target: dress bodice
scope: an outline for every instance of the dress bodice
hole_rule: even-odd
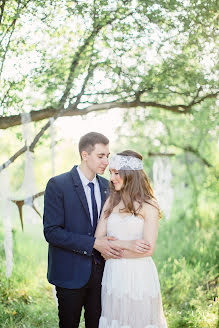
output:
[[[159,281],[156,267],[151,256],[138,257],[126,257],[119,259],[115,259],[111,258],[106,261],[104,271],[102,282],[102,312],[99,324],[99,328],[167,328],[166,321],[163,312]],[[128,214],[122,217],[121,213],[111,213],[107,220],[107,235],[116,237],[121,240],[131,240],[142,239],[143,235],[144,219],[134,215]]]
[[[129,240],[142,239],[143,235],[143,233],[144,219],[139,217],[132,214],[128,214],[124,216],[123,216],[118,213],[111,213],[107,220],[108,220],[107,225],[107,235],[115,237],[120,240]]]

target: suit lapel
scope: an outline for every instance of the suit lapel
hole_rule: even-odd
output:
[[[89,220],[89,221],[91,225],[90,216],[89,210],[86,197],[82,183],[77,170],[77,166],[74,166],[72,170],[71,171],[72,176],[74,185],[75,187],[76,192],[83,206]]]
[[[90,224],[91,224],[90,214],[86,197],[82,183],[77,170],[77,166],[74,166],[71,171],[71,173],[76,192],[83,206]],[[105,202],[108,196],[109,190],[108,192],[108,187],[104,185],[99,176],[97,174],[97,177],[100,189],[101,199],[101,207],[100,214],[102,211],[102,209]]]

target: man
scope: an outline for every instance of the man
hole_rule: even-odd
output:
[[[49,244],[48,265],[48,281],[56,287],[58,302],[59,328],[75,328],[79,326],[82,307],[84,307],[85,313],[85,322],[86,328],[98,328],[98,324],[101,311],[101,282],[104,265],[104,261],[100,253],[104,256],[109,256],[115,258],[120,258],[121,252],[119,248],[112,248],[110,242],[114,237],[94,238],[97,222],[108,193],[108,181],[95,174],[103,174],[108,164],[109,148],[109,140],[102,134],[92,132],[83,136],[79,142],[79,150],[81,158],[81,165],[73,167],[71,171],[52,178],[48,182],[45,193],[44,218],[44,234],[46,239]]]

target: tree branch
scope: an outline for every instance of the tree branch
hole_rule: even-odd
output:
[[[4,54],[2,58],[1,66],[0,71],[0,76],[1,76],[3,69],[4,64],[7,52],[8,52],[11,39],[12,36],[15,29],[15,27],[17,20],[19,16],[19,9],[21,1],[21,0],[18,1],[17,10],[17,14],[13,20],[12,23],[9,28],[9,30],[11,26],[12,28],[12,29],[10,33],[10,36],[9,36],[7,44],[5,49]],[[5,34],[6,36],[7,32],[7,30]],[[2,39],[3,41],[4,37],[4,35]]]
[[[0,76],[1,76],[3,69],[4,64],[6,57],[7,52],[8,52],[11,39],[12,36],[15,29],[15,22],[14,25],[9,37],[6,48],[4,52],[4,54],[2,58],[1,66],[0,71]]]
[[[55,121],[59,116],[66,116],[66,113],[71,113],[71,115],[79,115],[83,114],[81,110],[77,110],[77,107],[83,94],[85,90],[86,85],[89,79],[92,74],[94,69],[98,64],[92,65],[91,62],[88,71],[88,73],[83,83],[81,91],[78,95],[74,104],[70,104],[67,109],[64,108],[64,104],[70,92],[73,80],[73,74],[78,62],[80,55],[88,45],[93,38],[94,35],[96,34],[105,26],[112,23],[118,17],[113,17],[107,21],[104,25],[99,25],[95,28],[82,46],[80,47],[73,60],[70,68],[70,72],[67,81],[65,90],[56,108],[50,107],[40,110],[30,112],[31,121],[39,121],[44,119],[53,117]],[[15,115],[7,117],[0,117],[0,129],[3,128],[4,129],[21,124],[21,115]],[[7,161],[0,166],[0,172],[6,168],[28,149],[27,146],[24,146],[19,150]],[[50,121],[48,121],[39,132],[35,137],[29,148],[33,152],[36,145],[41,137],[50,125]],[[99,105],[92,105],[87,107],[87,113],[93,110],[97,110],[95,106]],[[127,18],[131,13],[130,11],[126,16]],[[94,106],[94,109],[91,107]]]
[[[198,104],[202,102],[206,99],[212,98],[216,98],[219,94],[219,91],[216,92],[211,94],[206,94],[208,95],[203,96],[199,99],[197,101],[193,101],[195,102],[190,105],[192,106]]]
[[[113,109],[114,108],[133,108],[140,107],[144,108],[151,107],[159,108],[179,114],[183,114],[189,113],[193,106],[200,103],[205,100],[209,98],[215,98],[219,93],[219,92],[211,94],[208,94],[195,101],[194,103],[190,103],[187,105],[182,104],[170,105],[162,104],[157,102],[149,101],[151,102],[146,102],[138,100],[128,102],[128,101],[119,102],[115,101],[97,104],[90,105],[83,109],[75,109],[75,104],[70,104],[66,110],[62,110],[54,107],[49,107],[36,111],[30,111],[31,121],[35,122],[53,117],[57,115],[57,117],[85,115],[91,112]],[[17,115],[13,115],[6,117],[0,117],[0,129],[6,129],[14,126],[21,125],[21,114]]]
[[[100,32],[103,27],[105,27],[110,24],[118,18],[116,16],[112,18],[105,22],[105,24],[100,24],[96,25],[96,23],[93,24],[94,27],[92,31],[83,44],[78,50],[74,56],[70,68],[69,73],[66,84],[66,87],[62,96],[59,102],[60,106],[64,106],[65,103],[70,93],[72,86],[74,78],[74,73],[79,61],[81,55],[90,44],[92,42],[94,42],[94,37]],[[126,17],[132,13],[133,12],[129,12],[125,17]]]
[[[189,152],[194,154],[195,156],[199,158],[204,165],[210,168],[213,168],[213,165],[209,162],[200,154],[198,150],[189,145],[190,146],[182,146],[175,143],[171,141],[170,144],[176,147],[185,151],[185,152]]]
[[[0,26],[2,24],[2,20],[4,11],[4,7],[5,7],[6,0],[2,0],[1,2],[0,11]]]
[[[27,151],[28,147],[25,145],[19,150],[7,161],[0,166],[0,172],[4,169],[6,168],[12,163],[20,156],[26,151]],[[34,149],[40,139],[46,130],[49,128],[50,124],[50,119],[41,129],[37,135],[35,137],[29,147],[30,152],[34,152]],[[91,69],[91,66],[93,65],[90,64],[87,75],[85,78],[81,91],[78,96],[74,105],[73,106],[75,107],[78,101],[79,103],[80,101],[80,100],[82,96],[85,89],[87,82],[88,84],[89,79],[92,74],[95,67],[94,65]],[[58,111],[52,116],[54,119],[55,120],[64,113],[65,109],[63,108],[62,110]]]
[[[0,104],[0,108],[4,105],[5,101],[5,98],[6,100],[9,95],[10,89],[11,91],[11,85],[7,90],[2,99]],[[4,114],[4,108],[2,111],[2,114]],[[7,104],[7,99],[6,102]]]
[[[192,153],[198,157],[202,162],[205,166],[213,168],[212,167],[214,166],[209,162],[201,155],[197,149],[195,149],[191,146],[186,146],[184,147],[179,147],[182,148],[185,152],[189,152]]]
[[[198,97],[200,92],[202,89],[202,87],[200,86],[197,91],[194,97],[190,103],[191,107],[193,105]]]
[[[150,157],[154,157],[158,156],[165,157],[171,157],[177,155],[174,153],[159,153],[149,152],[148,155]]]
[[[206,166],[212,168],[214,168],[214,166],[203,157],[198,150],[198,147],[194,148],[190,145],[186,146],[179,145],[173,141],[172,140],[171,131],[168,125],[165,125],[167,132],[170,138],[170,142],[169,144],[174,146],[187,152],[193,153],[196,157],[198,157],[201,162]]]
[[[68,97],[71,90],[73,81],[74,79],[73,75],[76,67],[77,67],[79,59],[81,54],[87,47],[93,39],[94,35],[98,33],[99,31],[99,29],[95,30],[94,30],[85,41],[83,45],[79,48],[75,55],[71,64],[69,73],[68,78],[66,83],[66,87],[64,92],[59,102],[60,106],[64,106],[65,103],[67,98]]]

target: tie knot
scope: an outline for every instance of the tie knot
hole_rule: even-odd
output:
[[[95,183],[91,182],[89,183],[88,184],[88,185],[93,192],[94,190],[94,184]]]

